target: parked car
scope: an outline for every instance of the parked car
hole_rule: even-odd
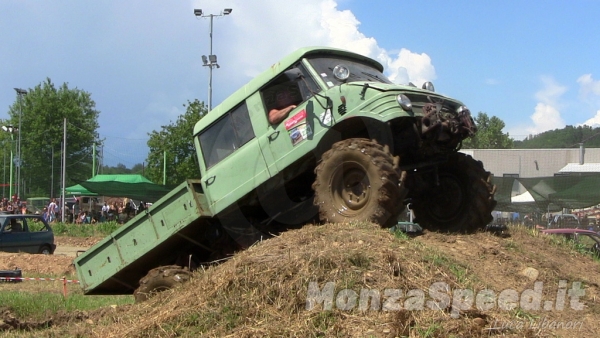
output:
[[[13,252],[21,252],[45,254],[53,254],[56,247],[54,240],[54,235],[51,228],[40,215],[28,214],[0,214],[0,251]]]
[[[560,214],[552,216],[548,223],[548,229],[561,228],[579,228],[581,225],[577,216],[573,214]]]
[[[559,229],[551,229],[541,230],[541,234],[542,233],[550,235],[554,235],[563,236],[570,240],[572,240],[576,243],[587,249],[591,252],[600,257],[600,235],[593,231],[580,229],[566,228],[561,228]]]
[[[50,198],[46,197],[31,197],[26,199],[28,213],[34,213],[39,212],[40,214],[43,213],[44,206],[45,207],[47,207],[50,202]]]

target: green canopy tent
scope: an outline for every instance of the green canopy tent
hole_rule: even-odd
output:
[[[568,208],[580,208],[589,207],[600,203],[600,176],[583,176],[581,177],[576,177],[576,180],[571,181],[569,185],[565,189],[549,194],[549,200]]]
[[[497,187],[495,199],[499,202],[495,210],[527,211],[530,210],[553,211],[557,211],[563,208],[582,208],[600,204],[600,175],[595,174],[593,175],[579,176],[575,175],[547,177],[525,178],[501,177],[494,177],[493,182]],[[527,191],[529,199],[517,199],[513,186],[516,179]]]
[[[99,195],[88,190],[79,184],[73,186],[65,188],[65,191],[67,195],[88,196],[95,196]]]
[[[103,196],[124,197],[147,202],[154,202],[172,190],[172,186],[164,186],[155,184],[141,175],[133,174],[121,174],[117,175],[98,175],[86,181],[80,183],[81,186],[89,191]]]

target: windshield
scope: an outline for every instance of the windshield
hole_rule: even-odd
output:
[[[336,65],[345,65],[350,71],[350,76],[345,82],[363,81],[387,83],[389,84],[393,83],[389,79],[378,70],[367,63],[363,63],[358,60],[336,56],[337,57],[320,57],[310,58],[309,61],[313,67],[330,88],[331,87],[341,84],[342,82],[333,76],[333,70]]]

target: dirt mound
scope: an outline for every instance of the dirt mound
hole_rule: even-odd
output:
[[[12,270],[17,268],[22,270],[23,277],[55,276],[74,274],[74,270],[73,264],[73,257],[69,257],[58,255],[47,255],[20,253],[12,253],[0,252],[0,270]]]
[[[190,282],[177,289],[164,292],[146,302],[131,306],[89,311],[78,323],[71,317],[50,329],[36,332],[36,336],[143,337],[206,336],[215,337],[228,336],[245,337],[288,336],[459,337],[498,336],[507,337],[596,337],[600,326],[597,320],[600,310],[598,302],[600,273],[598,262],[536,233],[521,229],[512,229],[510,236],[497,236],[487,233],[468,235],[451,235],[428,233],[413,239],[394,235],[371,224],[330,224],[321,226],[306,226],[258,244],[218,266],[197,272]],[[576,298],[579,285],[586,295]]]
[[[57,254],[53,255],[35,255],[23,253],[12,253],[0,252],[0,270],[11,270],[17,268],[21,269],[24,277],[54,276],[71,275],[75,272],[72,264],[74,257]],[[55,236],[55,241],[58,253],[62,247],[75,247],[82,248],[91,247],[102,239],[98,237],[77,237]]]
[[[59,236],[55,236],[55,243],[57,246],[65,246],[86,247],[90,247],[99,242],[104,237],[77,237]]]

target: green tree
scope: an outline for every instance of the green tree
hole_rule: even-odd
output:
[[[535,135],[533,135],[522,141],[515,141],[515,148],[524,149],[536,149],[559,148],[578,148],[580,143],[584,143],[586,147],[600,147],[600,128],[593,128],[587,125],[581,126],[576,126],[567,125],[565,128],[548,131]]]
[[[121,174],[130,174],[132,173],[131,169],[128,169],[124,164],[120,163],[117,164],[117,165],[113,167],[109,166],[102,166],[100,169],[100,173],[103,174],[108,174],[112,175]]]
[[[91,98],[91,94],[76,88],[72,89],[65,83],[57,88],[48,77],[44,82],[31,89],[23,96],[22,100],[16,99],[14,104],[9,107],[9,123],[15,126],[21,125],[21,191],[23,199],[31,192],[38,194],[43,193],[47,196],[53,195],[58,197],[61,175],[62,149],[64,130],[64,119],[67,119],[66,162],[66,186],[71,185],[78,181],[89,179],[92,173],[92,159],[93,145],[98,139],[97,130],[99,126],[98,121],[99,112],[95,108],[95,103]],[[15,143],[19,136],[14,135]]]
[[[490,117],[485,113],[479,112],[475,120],[478,130],[475,136],[464,140],[462,148],[465,149],[508,149],[513,148],[513,140],[510,138],[508,133],[503,133],[502,130],[505,126],[505,124],[502,120],[495,116]]]
[[[137,163],[139,164],[135,164],[130,170],[132,174],[138,174],[146,176],[145,175],[145,167],[143,163]]]
[[[148,142],[149,154],[146,161],[147,165],[145,171],[146,177],[154,182],[162,184],[163,181],[164,155],[166,151],[166,183],[171,185],[178,184],[189,178],[200,178],[200,173],[194,146],[193,141],[193,129],[196,123],[207,113],[207,109],[204,105],[204,103],[196,100],[183,105],[186,109],[185,113],[179,116],[176,122],[172,122],[168,125],[162,126],[160,131],[152,131]]]

